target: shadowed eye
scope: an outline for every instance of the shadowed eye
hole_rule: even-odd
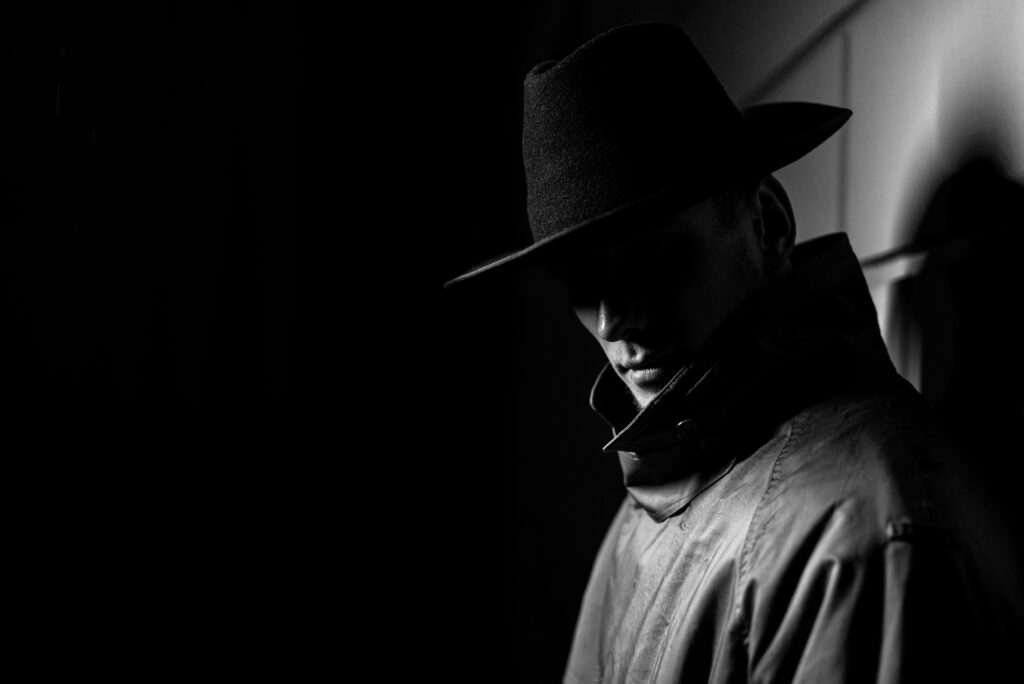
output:
[[[623,253],[618,270],[625,284],[641,288],[652,282],[659,282],[676,274],[683,265],[686,257],[685,241],[672,234],[654,236],[632,246]]]
[[[603,297],[649,297],[654,289],[660,289],[664,283],[673,280],[684,266],[683,262],[687,255],[686,241],[674,233],[644,235],[621,246],[607,251],[599,257],[570,260],[547,266],[549,272],[562,283],[574,307],[593,306]]]
[[[593,305],[599,298],[601,289],[596,279],[592,276],[582,276],[578,274],[561,279],[563,285],[572,304],[577,307],[582,306]]]
[[[580,262],[563,262],[548,266],[549,272],[562,284],[574,306],[581,306],[595,302],[599,298],[600,284],[603,280],[599,268]]]

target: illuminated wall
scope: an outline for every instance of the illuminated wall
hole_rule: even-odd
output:
[[[894,318],[893,294],[900,280],[918,273],[930,250],[897,253],[911,243],[937,187],[981,148],[1007,180],[1024,183],[1024,4],[1018,0],[787,0],[769,3],[711,0],[696,3],[682,22],[738,104],[794,99],[811,100],[849,107],[855,113],[843,132],[807,157],[777,174],[789,191],[797,214],[798,241],[832,231],[846,231],[865,269],[891,356],[902,374],[921,388],[921,330]]]

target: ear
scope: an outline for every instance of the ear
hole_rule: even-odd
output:
[[[787,268],[789,260],[795,241],[795,220],[789,199],[781,183],[773,176],[769,175],[762,180],[758,188],[757,195],[760,219],[756,226],[758,233],[757,237],[769,270],[774,271]]]

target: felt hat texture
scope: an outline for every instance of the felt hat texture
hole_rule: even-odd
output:
[[[527,73],[524,82],[522,146],[527,189],[527,211],[533,243],[479,265],[445,283],[446,287],[565,257],[578,251],[624,239],[659,219],[704,201],[743,182],[763,177],[805,155],[838,130],[852,114],[848,109],[807,102],[780,102],[738,110],[687,35],[672,24],[646,22],[618,27],[593,38],[562,59],[540,62]]]

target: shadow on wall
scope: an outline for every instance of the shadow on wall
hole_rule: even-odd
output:
[[[987,547],[993,586],[1003,599],[1011,649],[1024,638],[1024,499],[1018,492],[1024,477],[1024,450],[1020,434],[1024,419],[1020,388],[1024,379],[1024,335],[1021,331],[1024,215],[1024,81],[1016,28],[1023,17],[1010,3],[993,3],[988,9],[963,16],[964,22],[950,35],[936,95],[937,145],[927,152],[924,167],[936,174],[919,184],[920,209],[907,224],[900,253],[913,255],[919,267],[891,287],[887,337],[895,364],[913,377],[943,426],[960,448],[965,466],[984,490],[995,521],[977,527],[977,535]]]
[[[974,413],[987,404],[987,422],[1002,415],[1007,436],[1024,415],[1016,383],[1022,381],[1020,318],[1017,295],[1022,293],[1020,263],[1024,221],[1024,187],[1007,176],[997,161],[981,153],[967,160],[937,186],[909,243],[927,252],[919,272],[896,283],[892,324],[902,344],[897,354],[918,356],[921,370],[920,389],[928,401],[948,418],[954,407]]]
[[[1004,577],[1015,577],[1024,557],[1024,500],[1019,494],[1020,481],[1024,480],[1024,453],[1020,433],[1024,418],[1020,389],[1024,381],[1024,334],[1021,330],[1022,260],[1024,241],[1024,187],[1009,177],[996,149],[977,141],[955,170],[939,182],[911,234],[908,251],[923,251],[925,255],[920,271],[893,284],[889,336],[895,342],[893,352],[897,366],[919,368],[920,389],[964,455],[966,463],[986,489],[995,513],[1004,521],[1011,546],[998,551]],[[1021,601],[1021,579],[1009,579],[1018,585],[1007,589]]]
[[[1007,573],[1016,573],[1014,595],[1024,604],[1024,500],[1017,491],[1024,476],[1024,451],[1020,435],[1024,412],[1020,391],[1024,376],[1024,335],[1021,331],[1022,259],[1024,252],[1024,133],[1024,110],[1019,103],[1024,83],[1012,57],[1013,50],[995,38],[983,46],[975,34],[969,42],[976,49],[944,64],[938,99],[939,142],[927,167],[941,171],[923,185],[921,209],[903,237],[904,253],[920,254],[920,269],[892,286],[888,336],[894,361],[900,369],[916,369],[919,388],[964,454],[966,464],[988,492],[993,511],[1002,518],[1011,542],[1000,554]]]

